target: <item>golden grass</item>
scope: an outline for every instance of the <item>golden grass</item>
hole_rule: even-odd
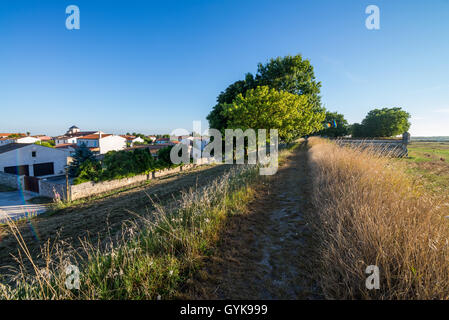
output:
[[[326,298],[338,299],[449,299],[449,221],[445,216],[449,214],[449,206],[448,199],[429,194],[424,188],[415,182],[405,173],[404,168],[371,150],[343,148],[318,138],[309,139],[311,173],[313,184],[312,201],[314,209],[307,213],[307,217],[314,234],[313,257],[319,267],[315,269],[314,277],[318,280]],[[380,270],[380,289],[368,290],[365,285],[366,277],[365,270],[368,265],[377,265]]]

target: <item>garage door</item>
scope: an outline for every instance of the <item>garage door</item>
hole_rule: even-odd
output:
[[[48,163],[33,164],[34,175],[35,177],[54,174],[54,163],[52,162]]]
[[[27,165],[24,165],[20,166],[16,166],[4,167],[4,172],[6,173],[18,175],[24,175],[29,176],[29,166]]]

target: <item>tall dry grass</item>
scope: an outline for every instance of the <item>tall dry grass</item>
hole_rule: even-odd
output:
[[[202,259],[218,239],[220,229],[227,215],[244,213],[254,191],[251,187],[259,178],[257,165],[242,165],[235,167],[203,188],[193,188],[164,206],[154,203],[155,209],[125,224],[121,233],[101,242],[81,241],[81,246],[74,248],[64,242],[48,243],[43,247],[39,261],[29,252],[16,224],[10,220],[9,225],[19,244],[20,250],[17,260],[19,267],[8,279],[0,279],[0,299],[168,299],[182,296],[183,287],[189,279],[201,266]],[[79,289],[71,289],[66,284],[68,277],[66,273],[68,265],[73,265],[80,269]]]
[[[449,299],[449,221],[446,217],[449,213],[448,199],[427,193],[423,187],[413,181],[399,164],[395,164],[375,151],[340,147],[333,143],[317,138],[309,138],[311,176],[313,188],[312,201],[314,209],[306,214],[313,233],[313,259],[318,264],[314,276],[318,281],[326,298],[338,299]],[[365,281],[369,275],[364,273],[368,265],[377,265],[380,270],[380,288],[371,290],[366,289]]]

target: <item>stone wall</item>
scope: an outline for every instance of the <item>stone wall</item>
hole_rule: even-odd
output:
[[[408,152],[407,143],[404,143],[403,140],[377,140],[363,139],[365,140],[359,139],[336,139],[337,144],[344,146],[353,146],[359,148],[370,148],[388,156],[395,157],[408,157]]]
[[[172,174],[177,173],[181,171],[180,167],[174,167],[176,168],[168,169],[167,169],[156,171],[153,172],[154,175],[152,175],[156,178]]]
[[[62,184],[53,183],[45,180],[39,180],[39,195],[42,196],[54,199],[60,198],[58,199],[66,201],[67,199],[66,185]]]
[[[143,182],[152,179],[152,174],[145,174],[143,175],[139,175],[127,178],[120,179],[95,183],[93,182],[87,182],[76,185],[70,186],[71,194],[71,200],[75,200],[100,194],[114,190],[129,186],[141,184]]]
[[[20,189],[23,184],[23,176],[18,176],[13,174],[3,173],[5,172],[0,172],[0,184],[13,188],[18,189]]]
[[[92,196],[135,185],[139,185],[148,180],[178,173],[190,170],[198,165],[193,164],[189,164],[178,167],[156,171],[148,174],[139,175],[128,178],[119,179],[94,183],[96,182],[87,182],[76,185],[69,186],[69,192],[70,200],[75,200]],[[58,184],[43,180],[39,180],[40,195],[55,199],[55,198],[59,198],[62,200],[67,200],[66,191],[66,186],[63,184]]]

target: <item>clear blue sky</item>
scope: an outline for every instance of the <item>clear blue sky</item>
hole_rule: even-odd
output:
[[[256,0],[116,1],[78,0],[40,1],[2,0],[0,4],[0,132],[19,131],[54,135],[63,133],[73,123],[83,129],[100,129],[107,132],[120,133],[136,131],[146,133],[167,132],[177,128],[191,129],[193,120],[203,120],[203,128],[207,126],[206,116],[215,103],[217,94],[231,83],[242,78],[246,72],[256,72],[257,62],[265,62],[271,57],[300,53],[314,64],[317,79],[322,82],[322,100],[328,109],[344,113],[350,122],[360,122],[369,110],[378,107],[402,107],[412,114],[412,135],[449,135],[449,0],[415,1],[410,0],[368,1],[308,1]],[[68,31],[65,27],[65,7],[72,4],[79,5],[81,16],[81,29]],[[374,31],[365,29],[365,7],[370,4],[379,5],[381,29]]]

